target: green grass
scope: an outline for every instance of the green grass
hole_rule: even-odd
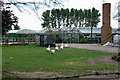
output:
[[[102,59],[102,56],[118,55],[116,53],[112,53],[104,52],[93,50],[82,49],[72,48],[65,48],[62,50],[57,51],[54,55],[53,53],[53,55],[47,52],[46,51],[46,47],[40,47],[33,45],[27,45],[25,46],[8,46],[10,47],[4,46],[2,48],[2,63],[3,71],[12,71],[29,72],[39,71],[52,72],[60,72],[66,75],[79,74],[88,70],[95,70],[99,71],[106,70],[114,70],[117,66],[114,64],[108,64],[95,62],[94,64],[86,63],[87,60],[92,58],[97,59]],[[10,58],[11,56],[12,58],[12,59]],[[52,48],[54,48],[53,46]],[[109,66],[111,67],[108,67]]]

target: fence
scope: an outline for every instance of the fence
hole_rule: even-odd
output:
[[[9,37],[11,38],[5,37],[3,37],[2,40],[2,44],[7,44],[7,42],[8,40],[11,45],[18,44],[34,44],[35,42],[35,38],[33,37],[15,37],[17,38],[13,37]]]

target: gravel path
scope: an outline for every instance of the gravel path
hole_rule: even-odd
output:
[[[108,52],[113,52],[118,53],[118,47],[104,46],[103,46],[99,44],[69,44],[69,47],[79,48],[92,50],[96,50]]]

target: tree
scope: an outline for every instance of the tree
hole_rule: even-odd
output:
[[[66,27],[70,26],[69,25],[69,9],[67,9],[69,8],[65,9],[66,15]]]
[[[51,14],[51,18],[50,16],[51,22],[51,24],[52,28],[56,28],[56,13],[55,9],[52,9]]]
[[[20,28],[17,24],[14,26],[14,30],[20,30]]]
[[[56,9],[56,13],[57,23],[58,28],[62,27],[61,26],[61,18],[62,20],[61,15],[61,11],[58,9]]]
[[[6,32],[9,32],[7,31],[12,29],[12,25],[13,26],[18,23],[18,19],[13,13],[11,10],[7,10],[4,8],[3,7],[2,14],[2,34],[5,35],[6,35]]]
[[[32,13],[28,10],[31,10],[39,17],[38,13],[39,9],[43,8],[44,7],[50,7],[48,8],[55,7],[64,7],[64,2],[68,1],[66,0],[34,0],[30,1],[28,0],[28,1],[14,0],[4,0],[4,2],[3,0],[4,4],[10,5],[14,5],[20,12],[24,12],[25,11],[29,13],[30,14]]]
[[[73,9],[73,7],[70,11],[67,7],[67,9],[60,8],[62,9],[53,9],[50,11],[49,12],[50,15],[49,16],[46,14],[47,12],[46,10],[43,14],[43,19],[44,23],[43,21],[44,24],[42,24],[43,26],[43,28],[48,28],[49,30],[49,27],[54,28],[61,28],[61,26],[64,27],[72,27],[73,24],[74,26],[75,27],[79,27],[77,26],[82,27],[80,26],[85,27],[91,27],[92,30],[92,27],[97,27],[97,26],[100,21],[99,17],[100,15],[99,11],[94,8],[92,10],[90,9],[83,9],[85,10],[79,9],[81,10]],[[49,23],[50,21],[50,25]],[[47,26],[48,25],[50,26]]]
[[[19,0],[3,0],[4,4],[9,5],[15,6],[20,12],[28,12],[26,13],[30,14],[34,13],[37,17],[36,18],[41,21],[41,17],[39,15],[39,11],[41,8],[48,7],[48,8],[55,7],[64,7],[64,2],[67,2],[69,0],[23,0],[25,1]]]
[[[74,20],[73,19],[74,13],[74,9],[72,7],[69,14],[70,23],[69,26],[72,27]]]
[[[42,18],[44,22],[42,23],[42,27],[45,28],[49,29],[49,31],[51,27],[50,26],[50,10],[45,11],[47,12],[43,12],[42,17]]]
[[[74,16],[75,14],[74,19],[74,23],[75,27],[78,27],[79,19],[79,12],[76,8],[74,11]]]
[[[87,23],[88,15],[88,10],[86,9],[84,9],[84,26],[87,27]]]
[[[62,16],[62,26],[65,27],[65,23],[66,17],[66,13],[65,9],[62,8],[61,10],[62,14],[61,12]]]
[[[90,8],[88,11],[88,15],[87,22],[88,20],[87,26],[91,26],[91,24],[92,12]]]
[[[92,35],[93,27],[97,27],[97,26],[100,21],[99,16],[100,18],[100,14],[98,10],[97,11],[94,7],[92,8],[91,17],[89,17],[88,21],[90,25],[91,29],[91,42],[92,40]]]
[[[79,24],[79,27],[83,26],[82,25],[83,18],[82,20],[83,13],[81,8],[78,12],[79,12],[79,18],[78,16],[79,22],[78,20]]]

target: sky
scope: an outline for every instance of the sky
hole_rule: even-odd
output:
[[[41,30],[43,29],[41,25],[42,21],[43,20],[39,20],[35,14],[35,13],[30,10],[28,10],[32,13],[30,14],[26,13],[28,12],[23,12],[21,13],[16,7],[12,6],[11,7],[11,8],[16,16],[19,18],[18,25],[19,25],[21,29],[28,29],[37,30]],[[64,2],[65,7],[64,5],[64,8],[69,8],[69,9],[73,8],[78,9],[92,9],[92,7],[94,7],[100,11],[101,15],[100,19],[101,21],[98,25],[98,27],[101,27],[102,25],[102,8],[103,0],[70,0],[66,2]],[[118,28],[118,21],[113,19],[113,17],[112,19],[113,15],[115,15],[117,11],[118,10],[114,8],[116,7],[119,0],[104,0],[106,4],[107,3],[111,3],[111,27],[114,28]],[[39,16],[41,17],[42,12],[43,12],[48,9],[53,9],[51,8],[43,7],[39,9]]]

